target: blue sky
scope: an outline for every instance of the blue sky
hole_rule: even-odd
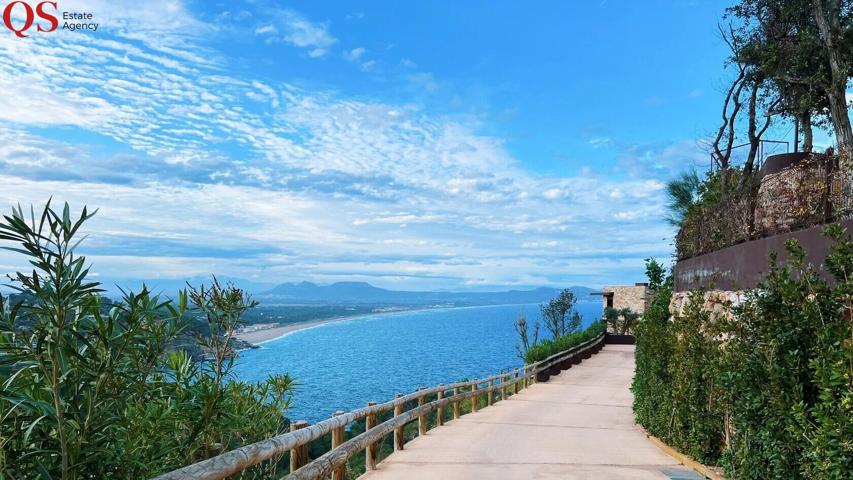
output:
[[[642,280],[644,257],[669,258],[673,231],[663,221],[663,183],[682,169],[709,164],[700,142],[717,126],[722,89],[730,73],[722,68],[726,52],[714,29],[726,3],[694,1],[618,2],[393,2],[151,1],[59,0],[59,10],[93,12],[98,32],[52,32],[21,39],[2,29],[0,45],[0,199],[0,205],[43,203],[48,197],[101,209],[82,248],[103,281],[131,284],[142,279],[180,280],[217,274],[259,282],[364,280],[387,288],[464,290],[503,287],[599,285]],[[0,254],[0,272],[21,268],[21,260],[7,253]],[[778,125],[775,136],[787,133],[789,125]]]

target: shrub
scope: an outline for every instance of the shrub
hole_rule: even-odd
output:
[[[641,315],[627,307],[621,309],[617,309],[612,307],[607,307],[604,311],[604,320],[607,324],[612,332],[619,335],[627,335],[632,334]]]
[[[118,303],[104,302],[97,282],[90,281],[85,258],[74,254],[80,228],[93,215],[84,208],[78,219],[72,219],[68,205],[58,214],[48,203],[39,217],[32,215],[29,222],[19,207],[0,222],[0,240],[14,244],[3,248],[22,254],[33,267],[31,272],[14,274],[11,286],[21,293],[15,303],[0,295],[0,450],[0,478],[147,478],[282,431],[286,423],[283,415],[294,384],[288,376],[277,376],[264,383],[253,384],[232,380],[229,373],[233,354],[228,340],[242,312],[254,304],[241,290],[214,282],[210,288],[191,289],[191,294],[181,293],[176,301],[163,300],[144,289],[138,293],[126,292]],[[202,314],[213,334],[204,340],[210,360],[196,361],[184,351],[172,349],[176,338],[184,330],[189,312]],[[274,462],[248,475],[274,474]]]
[[[632,387],[634,398],[633,408],[637,423],[641,424],[651,433],[666,440],[672,423],[673,404],[672,399],[672,374],[671,369],[675,340],[674,333],[669,321],[669,305],[672,292],[672,277],[664,279],[661,265],[650,258],[647,262],[647,274],[650,280],[649,287],[653,294],[653,299],[635,330],[636,343],[635,352],[636,369]]]
[[[834,279],[830,283],[804,262],[805,252],[797,243],[788,243],[789,265],[781,266],[772,261],[770,272],[759,288],[749,292],[744,303],[734,308],[732,316],[713,317],[704,309],[701,292],[694,293],[683,315],[669,320],[668,304],[672,292],[668,286],[660,286],[651,307],[637,328],[636,373],[633,384],[635,417],[650,433],[707,463],[723,465],[732,478],[756,479],[773,478],[843,479],[853,470],[853,275],[853,244],[838,226],[827,227],[826,233],[835,243],[823,266]]]
[[[557,353],[567,350],[590,340],[605,332],[606,327],[603,321],[597,321],[584,330],[555,338],[546,340],[530,347],[525,353],[524,360],[528,364],[543,360]]]

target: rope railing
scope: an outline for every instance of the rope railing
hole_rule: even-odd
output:
[[[291,452],[290,473],[285,479],[315,479],[331,477],[336,480],[345,478],[346,462],[361,451],[366,451],[366,470],[374,470],[378,462],[374,445],[387,435],[394,433],[394,448],[401,451],[404,447],[403,428],[411,422],[418,421],[418,434],[423,435],[427,433],[426,415],[438,411],[438,425],[443,425],[444,407],[451,407],[453,419],[461,417],[460,403],[471,401],[472,411],[477,411],[479,402],[484,394],[487,398],[486,406],[493,405],[496,392],[502,401],[508,398],[510,388],[514,395],[558,367],[567,368],[582,355],[590,354],[604,346],[604,333],[593,339],[540,361],[482,379],[478,379],[421,389],[380,404],[370,402],[367,407],[347,412],[337,412],[330,418],[313,425],[300,421],[291,423],[291,431],[262,441],[239,448],[162,475],[153,480],[219,480],[238,474],[255,465]],[[307,458],[307,444],[332,433],[332,450],[309,462]],[[345,426],[362,419],[366,419],[366,431],[343,442]],[[382,423],[376,424],[378,415],[393,410],[394,416]],[[417,401],[419,405],[404,412],[405,405]],[[426,398],[434,395],[438,398],[427,403]]]

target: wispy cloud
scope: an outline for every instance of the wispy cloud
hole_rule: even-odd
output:
[[[308,55],[315,58],[325,56],[329,53],[329,49],[339,41],[330,32],[327,24],[315,22],[292,10],[280,10],[271,12],[275,22],[259,25],[255,30],[255,34],[263,37],[269,42],[285,42],[296,47],[308,50]]]
[[[367,52],[365,48],[359,47],[344,52],[343,57],[348,61],[352,62],[356,62],[360,60],[365,54]]]
[[[419,72],[407,76],[408,80],[417,87],[430,92],[435,92],[440,88],[440,84],[431,73],[425,72]]]
[[[484,134],[478,116],[432,114],[420,106],[295,85],[287,81],[232,74],[227,58],[212,52],[184,30],[188,24],[210,33],[218,28],[190,18],[160,26],[145,5],[135,17],[121,17],[105,2],[90,2],[116,22],[103,35],[67,34],[35,36],[24,43],[0,35],[0,143],[0,205],[41,203],[52,194],[57,200],[101,208],[86,248],[102,278],[179,278],[216,273],[275,281],[290,279],[335,280],[360,277],[388,286],[415,288],[583,283],[594,285],[612,280],[614,272],[640,268],[641,258],[665,252],[669,228],[656,220],[661,214],[663,185],[653,170],[674,164],[682,151],[676,145],[650,149],[621,147],[622,160],[635,175],[618,177],[536,175],[524,169],[499,136]],[[282,41],[307,51],[309,56],[326,56],[337,41],[326,25],[287,10],[255,30],[259,38]],[[440,87],[439,81],[427,73],[410,79],[429,91]],[[355,47],[344,54],[363,65],[366,53]],[[170,36],[183,38],[180,52],[159,39]],[[0,264],[13,265],[18,259],[0,252]],[[180,1],[159,6],[186,12]]]

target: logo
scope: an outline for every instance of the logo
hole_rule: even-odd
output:
[[[36,26],[38,32],[53,32],[59,27],[59,18],[56,16],[58,7],[57,2],[53,1],[42,1],[33,8],[29,3],[21,0],[17,0],[7,4],[3,11],[3,22],[6,27],[20,38],[25,38],[29,35],[26,34],[39,19],[39,23]],[[13,18],[13,13],[23,14],[23,24],[19,20],[17,24]],[[49,24],[48,29],[43,26],[42,20]],[[52,11],[48,10],[52,6]]]
[[[37,32],[46,33],[53,32],[59,29],[75,32],[87,30],[92,31],[98,31],[99,23],[94,22],[94,14],[90,12],[70,12],[66,11],[59,14],[57,1],[39,1],[34,7],[29,1],[16,0],[6,4],[2,11],[3,24],[19,38],[25,38],[29,36],[34,25]]]

